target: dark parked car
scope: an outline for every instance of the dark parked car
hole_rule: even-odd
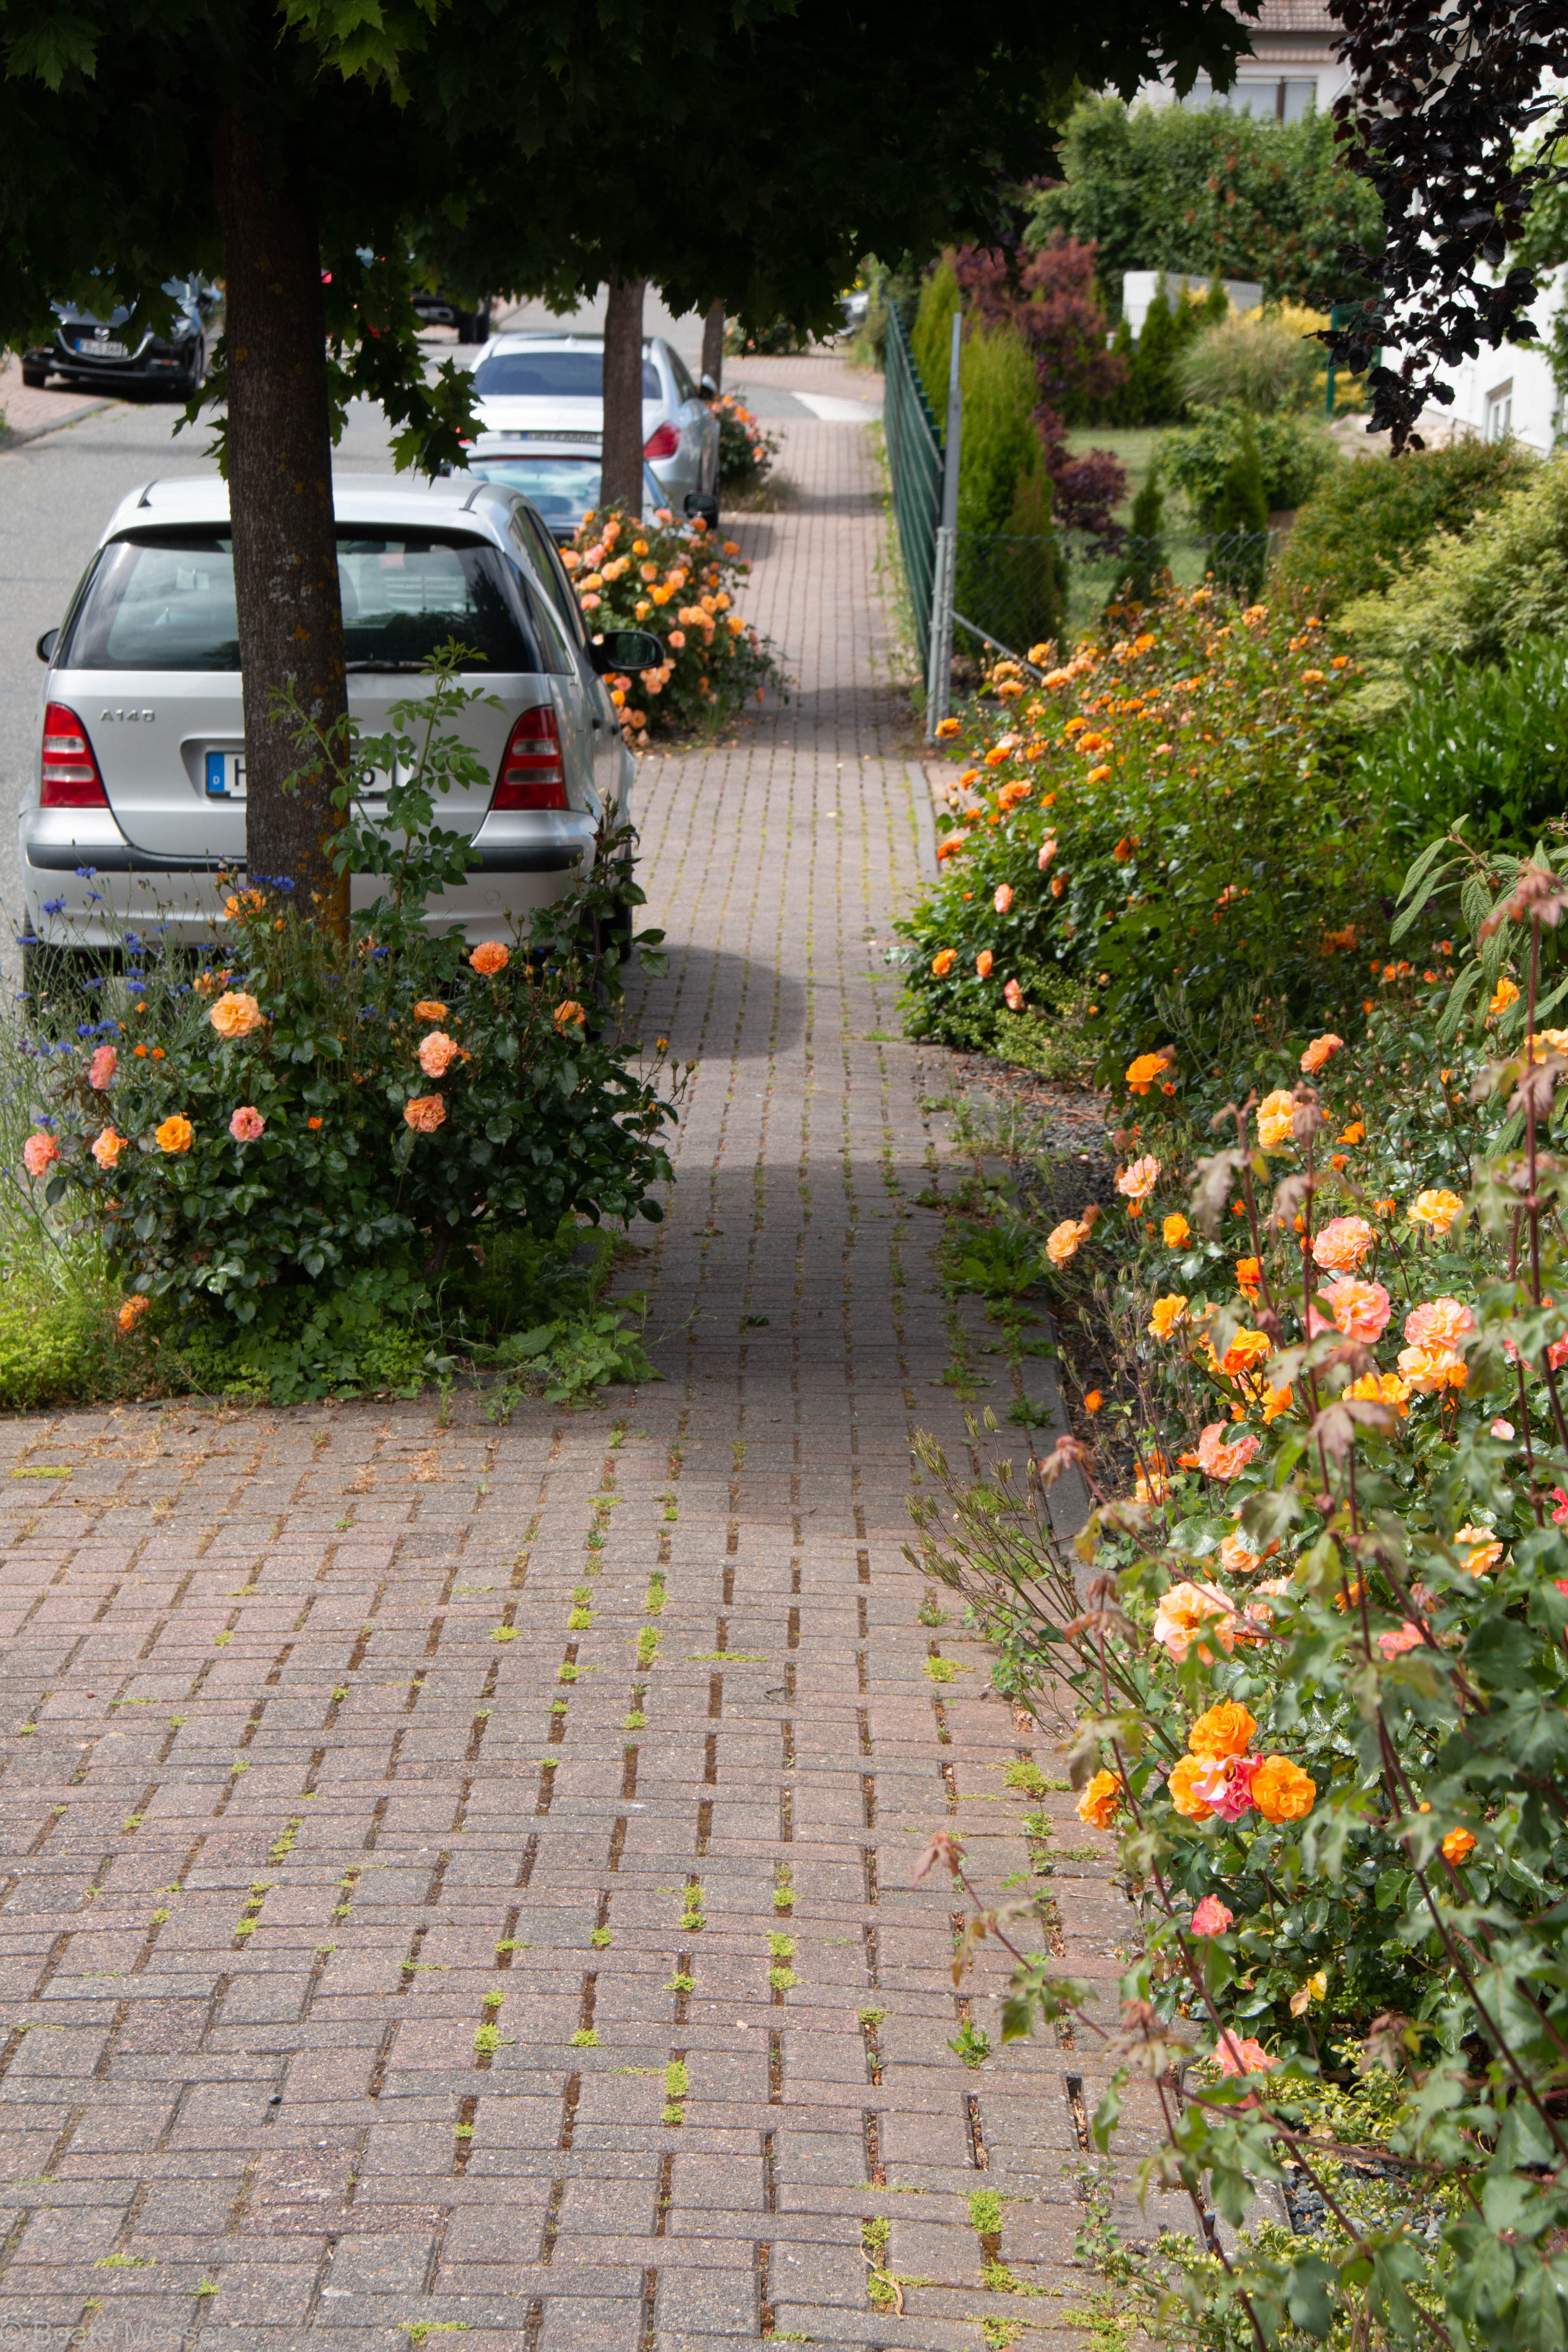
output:
[[[132,310],[118,306],[104,318],[64,303],[52,304],[58,321],[53,343],[30,348],[22,358],[22,378],[26,385],[40,389],[52,374],[77,389],[98,383],[119,389],[166,387],[180,398],[189,398],[205,379],[210,349],[223,327],[223,295],[216,285],[197,278],[167,281],[163,289],[174,302],[174,320],[166,339],[134,324]]]

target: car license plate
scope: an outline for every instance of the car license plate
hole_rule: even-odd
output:
[[[122,359],[128,356],[128,347],[122,342],[116,341],[100,341],[93,339],[79,339],[76,347],[79,352],[89,356],[117,359]]]
[[[244,799],[246,795],[246,771],[244,754],[210,751],[205,754],[205,785],[207,797],[214,798]]]

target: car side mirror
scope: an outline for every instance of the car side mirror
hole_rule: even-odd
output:
[[[719,397],[719,388],[710,374],[704,373],[700,379],[700,391],[703,399],[710,402]]]
[[[693,520],[700,520],[710,530],[716,530],[719,525],[720,512],[718,499],[710,494],[693,491],[687,494],[684,500],[684,510],[688,519]]]
[[[36,651],[38,660],[47,663],[50,661],[60,633],[58,627],[44,632],[37,641]]]
[[[660,667],[666,658],[666,648],[657,637],[647,631],[620,628],[591,640],[587,649],[593,667],[600,676],[618,672],[632,673]]]

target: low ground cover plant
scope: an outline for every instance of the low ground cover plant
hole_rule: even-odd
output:
[[[1568,1030],[1552,1025],[1568,993],[1559,927],[1568,909],[1568,856],[1478,855],[1459,836],[1432,845],[1405,880],[1395,957],[1378,971],[1362,1038],[1319,1034],[1246,1098],[1215,1111],[1210,1074],[1152,1034],[1120,1085],[1114,1210],[1061,1220],[1042,1236],[1042,1265],[1064,1287],[1098,1279],[1120,1343],[1116,1385],[1091,1420],[1115,1423],[1121,1447],[1063,1441],[1047,1462],[971,1486],[928,1446],[918,1557],[1001,1643],[998,1679],[1046,1720],[1065,1685],[1077,1706],[1068,1758],[1082,1822],[1116,1839],[1142,1922],[1114,2029],[1084,2012],[1089,1990],[1031,1943],[1029,1909],[978,1902],[973,1934],[999,1935],[1018,1955],[1005,2036],[1065,2013],[1117,2075],[1092,2127],[1108,2148],[1128,2081],[1152,2085],[1155,2145],[1142,2176],[1191,2193],[1194,2233],[1142,2254],[1101,2241],[1100,2254],[1168,2340],[1194,2347],[1556,2345],[1568,2330],[1568,1324],[1564,1318]],[[1073,1558],[1050,1533],[1048,1491],[1076,1459],[1088,1472],[1095,1507]],[[1283,2190],[1291,2226],[1258,2221],[1258,2184]],[[967,1878],[962,1853],[939,1835],[930,1858]]]
[[[658,667],[609,680],[626,739],[635,750],[647,749],[650,736],[676,732],[732,715],[763,694],[779,674],[765,643],[737,609],[737,593],[749,571],[736,541],[711,534],[700,520],[679,525],[665,509],[649,523],[609,509],[586,517],[563,557],[584,617],[594,634],[635,627],[651,630],[665,642],[666,658]]]
[[[427,693],[394,707],[387,736],[349,745],[350,769],[394,775],[384,819],[367,820],[342,788],[335,856],[382,888],[342,942],[299,914],[288,877],[235,879],[219,944],[184,960],[156,935],[128,933],[95,983],[27,1004],[10,1035],[9,1124],[26,1123],[11,1203],[31,1225],[31,1263],[78,1263],[89,1290],[112,1279],[122,1294],[116,1324],[128,1340],[166,1347],[200,1381],[288,1396],[347,1384],[416,1386],[439,1353],[481,1360],[547,1318],[591,1308],[596,1287],[564,1273],[584,1225],[618,1227],[662,1214],[655,1189],[670,1175],[661,1136],[675,1109],[658,1054],[648,1070],[614,1024],[618,923],[639,900],[623,838],[606,835],[579,888],[535,915],[526,932],[473,943],[437,922],[443,885],[466,870],[467,843],[437,822],[438,795],[476,764],[448,726],[473,694],[457,682],[457,647],[439,659]],[[311,728],[300,723],[300,751],[320,753]]]

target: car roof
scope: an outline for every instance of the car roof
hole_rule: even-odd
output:
[[[519,330],[493,335],[478,353],[474,364],[491,355],[520,351],[603,351],[605,343],[603,333],[576,334],[540,330]],[[663,337],[648,336],[644,338],[641,346],[644,356],[667,348]]]
[[[337,475],[332,481],[336,521],[409,527],[461,521],[479,535],[503,545],[513,508],[526,502],[506,486],[468,479],[460,475],[415,484],[405,478]],[[133,530],[160,524],[196,526],[227,523],[229,513],[229,485],[216,474],[152,481],[128,495],[116,509],[101,536],[100,544]]]

